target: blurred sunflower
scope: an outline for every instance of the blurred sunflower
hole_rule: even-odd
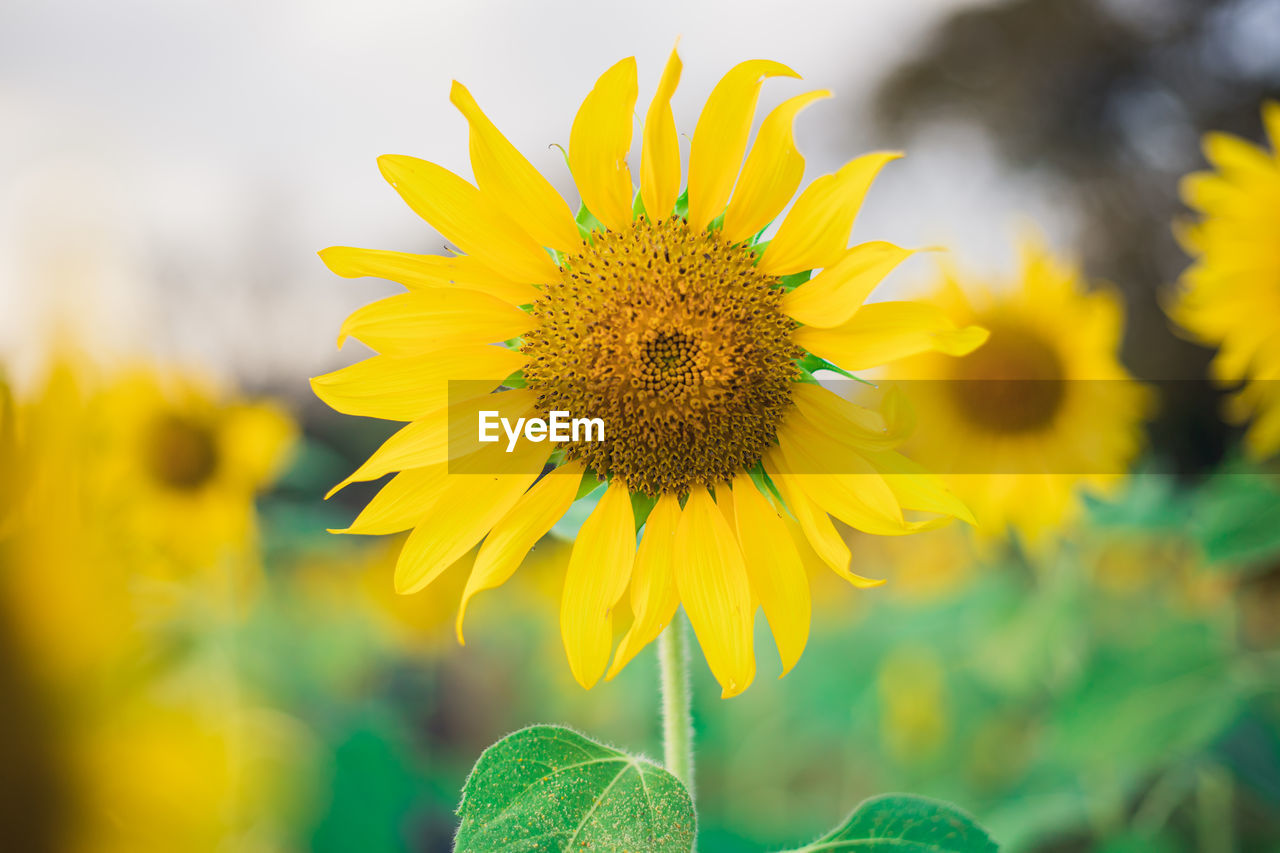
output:
[[[1181,186],[1183,200],[1200,215],[1199,221],[1178,230],[1183,246],[1196,261],[1181,276],[1180,289],[1167,313],[1200,343],[1221,348],[1210,366],[1214,378],[1224,383],[1249,383],[1232,400],[1227,413],[1236,423],[1254,419],[1246,437],[1246,449],[1257,459],[1280,451],[1280,206],[1280,102],[1267,102],[1261,112],[1273,150],[1269,151],[1225,133],[1210,133],[1203,139],[1206,157],[1216,170],[1187,175]]]
[[[19,462],[17,439],[17,420],[16,405],[10,388],[2,371],[0,371],[0,470],[7,473],[6,482],[0,486],[0,540],[3,540],[6,531],[13,521],[18,501],[18,479],[12,474],[18,470]]]
[[[5,470],[4,488],[20,495],[0,544],[0,670],[13,669],[21,678],[5,678],[6,721],[18,716],[14,709],[33,708],[34,719],[0,729],[0,755],[19,755],[24,764],[0,774],[0,784],[16,778],[21,789],[2,791],[6,799],[33,785],[43,800],[4,828],[13,848],[88,851],[250,850],[274,848],[282,763],[299,756],[289,722],[249,706],[226,653],[205,655],[194,672],[169,633],[153,632],[136,581],[146,570],[130,558],[137,553],[130,528],[118,526],[112,516],[134,493],[122,484],[115,492],[102,486],[103,464],[121,454],[102,454],[104,437],[115,434],[103,416],[116,413],[87,381],[83,371],[65,360],[56,366],[45,384],[7,409],[4,435],[14,466]],[[13,738],[23,743],[21,751],[10,748]]]
[[[909,763],[923,762],[935,756],[943,746],[950,732],[951,711],[948,707],[945,669],[936,652],[926,646],[904,645],[892,649],[881,663],[877,676],[881,738],[891,755],[900,762]]]
[[[810,373],[831,364],[853,371],[928,350],[962,355],[983,341],[983,329],[957,326],[937,307],[908,303],[863,304],[864,298],[909,252],[881,242],[846,248],[853,221],[873,178],[897,153],[869,153],[808,185],[769,242],[759,238],[800,185],[805,164],[791,137],[795,115],[828,92],[810,92],[787,100],[766,116],[748,155],[748,139],[763,79],[799,76],[776,61],[753,60],[736,65],[714,87],[691,137],[687,187],[681,194],[681,154],[670,102],[683,66],[673,50],[643,124],[638,194],[627,161],[638,85],[634,57],[615,64],[597,80],[573,121],[566,160],[585,205],[576,217],[550,183],[497,130],[464,87],[454,82],[451,98],[468,122],[476,186],[432,163],[404,156],[380,157],[380,171],[411,207],[466,254],[441,257],[338,247],[320,253],[330,270],[347,277],[371,275],[398,281],[409,290],[353,313],[341,329],[380,354],[312,381],[318,397],[344,413],[409,422],[347,480],[371,480],[399,470],[345,533],[383,534],[413,528],[396,565],[395,586],[403,594],[421,590],[481,541],[457,617],[475,593],[505,583],[534,543],[601,479],[609,483],[578,534],[565,574],[561,611],[562,636],[572,673],[585,688],[614,673],[660,633],[682,603],[725,696],[741,693],[756,674],[751,632],[757,604],[763,607],[787,671],[807,642],[811,600],[795,537],[804,537],[832,569],[855,584],[870,583],[849,572],[850,554],[827,514],[873,534],[905,534],[968,513],[935,479],[912,470],[894,450],[895,423],[818,387]],[[604,419],[604,439],[476,449],[477,413],[493,409],[510,419],[559,411]],[[634,620],[609,668],[615,607],[630,586]],[[903,509],[932,515],[907,519]]]
[[[963,286],[955,272],[945,272],[932,302],[950,314],[989,329],[990,337],[980,349],[965,358],[944,360],[925,354],[899,363],[889,371],[893,379],[918,380],[904,383],[920,425],[911,447],[927,470],[946,473],[948,486],[973,510],[979,535],[989,542],[1015,530],[1031,547],[1044,547],[1055,530],[1070,522],[1080,509],[1079,489],[1106,492],[1118,484],[1142,445],[1141,422],[1150,401],[1146,389],[1133,380],[1117,359],[1123,330],[1123,308],[1116,293],[1099,287],[1087,292],[1080,271],[1052,256],[1037,240],[1023,244],[1017,281],[998,290]]]
[[[94,418],[101,428],[89,439],[95,443],[95,488],[108,490],[115,498],[101,504],[117,514],[113,521],[127,532],[123,540],[138,549],[133,556],[163,575],[181,575],[213,567],[230,553],[243,563],[255,536],[254,495],[273,481],[288,458],[297,432],[292,419],[274,402],[225,401],[210,385],[192,376],[137,369],[111,382],[94,400]]]

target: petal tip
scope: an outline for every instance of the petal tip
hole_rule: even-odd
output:
[[[396,187],[402,175],[407,171],[408,163],[412,158],[402,155],[383,154],[376,158],[380,173],[391,186]]]

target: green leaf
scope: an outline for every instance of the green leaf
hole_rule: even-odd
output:
[[[455,842],[455,853],[584,850],[607,852],[690,853],[697,825],[690,795],[675,777],[649,761],[606,747],[570,730],[553,726],[533,726],[508,736],[485,750],[466,782],[458,812],[462,818]]]
[[[790,853],[839,853],[994,853],[998,848],[987,833],[966,813],[947,803],[913,795],[889,794],[868,799],[856,808],[844,824],[828,835]]]
[[[1245,573],[1267,568],[1280,550],[1280,489],[1265,471],[1241,465],[1228,467],[1197,491],[1192,511],[1191,530],[1201,546],[1209,563],[1218,571]]]

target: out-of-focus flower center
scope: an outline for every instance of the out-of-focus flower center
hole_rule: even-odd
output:
[[[1066,395],[1066,379],[1063,363],[1056,349],[1035,331],[1003,320],[980,320],[990,331],[989,340],[970,355],[954,362],[954,378],[948,385],[958,410],[971,424],[990,432],[1011,434],[1033,431],[1050,426],[1059,410]]]
[[[218,450],[215,436],[211,426],[187,415],[175,413],[165,413],[155,418],[148,431],[144,450],[147,469],[157,482],[176,491],[196,491],[211,480],[218,467]]]
[[[796,375],[794,360],[801,354],[790,339],[795,323],[777,310],[781,293],[776,279],[758,272],[746,250],[729,245],[716,232],[693,234],[681,219],[672,218],[656,225],[639,218],[629,230],[594,235],[591,244],[564,258],[561,280],[548,285],[530,310],[540,325],[526,336],[522,351],[531,358],[524,374],[543,411],[565,410],[575,417],[599,417],[605,421],[604,441],[565,443],[569,457],[580,459],[597,473],[620,477],[629,489],[653,495],[685,492],[693,485],[722,483],[754,465],[775,439],[776,428],[790,403],[790,385]]]

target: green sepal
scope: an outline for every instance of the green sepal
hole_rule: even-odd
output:
[[[635,528],[637,532],[641,529],[646,522],[649,515],[658,500],[643,493],[631,493],[630,495],[635,521]]]
[[[759,491],[764,494],[771,495],[777,500],[780,506],[786,506],[786,503],[782,496],[780,491],[764,469],[762,462],[758,462],[747,472]]]
[[[462,819],[455,840],[455,853],[527,853],[574,850],[641,851],[648,853],[690,853],[696,833],[696,819],[690,794],[674,776],[652,762],[603,745],[567,728],[541,725],[518,731],[486,749],[467,779],[457,812]]]
[[[757,265],[763,256],[768,246],[770,241],[765,241],[752,244],[748,248],[753,255],[752,260],[753,265]]]
[[[711,232],[722,230],[725,217],[725,213],[723,212],[708,223],[707,230]]]
[[[571,170],[567,149],[562,145],[558,143],[551,143],[548,147],[556,148],[561,154],[566,168]]]
[[[600,477],[593,471],[586,469],[581,482],[573,500],[575,502],[589,495],[597,489],[606,484],[606,480]]]
[[[688,188],[686,187],[677,199],[674,208],[674,212],[676,216],[687,218],[688,212]]]
[[[602,232],[606,230],[604,224],[597,219],[594,214],[589,211],[585,204],[581,204],[575,218],[576,223],[580,234],[585,241],[591,242],[592,232],[598,231]]]
[[[646,213],[642,199],[639,190],[637,189],[633,197],[632,211],[633,219],[646,215]]]
[[[803,271],[779,277],[779,283],[785,290],[789,291],[794,289],[800,285],[811,280],[812,276],[812,269]]]
[[[517,370],[504,379],[501,384],[506,387],[513,389],[524,388],[527,384],[522,370]]]
[[[913,795],[889,794],[871,798],[859,805],[840,827],[816,841],[787,853],[927,853],[996,853],[998,846],[970,815],[949,803]]]
[[[796,361],[796,366],[813,380],[813,374],[820,370],[831,371],[874,388],[879,388],[874,382],[861,378],[850,372],[826,360],[811,353],[807,353],[804,357]]]

